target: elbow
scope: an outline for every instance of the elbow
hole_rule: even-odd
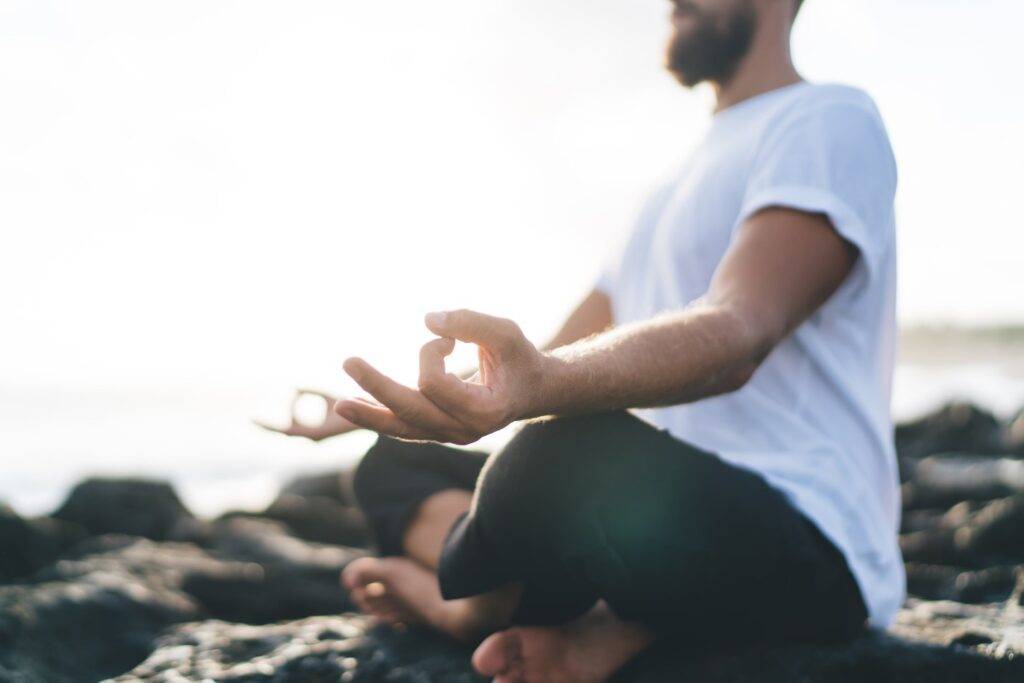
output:
[[[753,377],[762,362],[760,361],[739,364],[730,371],[722,380],[720,385],[721,393],[726,394],[735,392],[744,388]]]
[[[743,389],[751,380],[775,347],[785,334],[766,327],[752,330],[755,326],[747,324],[744,336],[746,342],[737,357],[736,361],[723,378],[722,387],[724,393],[731,393]]]

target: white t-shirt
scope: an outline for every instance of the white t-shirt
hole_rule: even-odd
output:
[[[863,92],[844,86],[800,83],[749,99],[715,114],[706,137],[671,183],[652,195],[624,247],[616,251],[596,287],[610,296],[616,323],[644,320],[666,311],[681,309],[707,292],[712,276],[741,223],[765,207],[784,207],[827,215],[836,231],[861,251],[852,273],[827,302],[775,348],[746,386],[733,393],[684,405],[638,411],[639,415],[680,439],[761,474],[811,520],[842,551],[860,587],[873,625],[888,626],[905,597],[905,573],[897,541],[900,511],[899,483],[890,413],[891,380],[894,360],[896,268],[894,204],[897,171],[885,128],[873,101]]]

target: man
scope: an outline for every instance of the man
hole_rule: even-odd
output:
[[[890,621],[904,598],[904,573],[896,539],[900,503],[889,412],[894,330],[895,253],[893,201],[897,174],[884,127],[869,97],[852,88],[804,83],[792,64],[788,43],[799,0],[675,0],[668,66],[685,86],[711,82],[718,103],[707,137],[678,174],[648,202],[630,239],[546,351],[537,350],[511,321],[464,310],[427,315],[426,326],[438,337],[422,347],[419,388],[401,387],[361,359],[348,359],[344,369],[374,398],[337,401],[336,432],[360,426],[383,434],[356,474],[356,489],[385,557],[360,559],[344,571],[343,582],[359,606],[393,624],[420,622],[478,646],[472,660],[479,672],[501,681],[602,681],[660,637],[703,648],[778,640],[839,639]],[[491,456],[409,440],[468,444],[515,421],[542,417],[524,427],[503,450]],[[479,346],[480,372],[467,381],[444,371],[456,339]]]

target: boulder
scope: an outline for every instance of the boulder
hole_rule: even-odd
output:
[[[97,571],[70,580],[62,579],[27,585],[0,587],[0,681],[22,681],[29,683],[91,682],[118,674],[134,666],[149,654],[155,637],[170,625],[201,617],[201,611],[194,601],[181,593],[124,572]]]
[[[902,489],[904,510],[947,508],[962,501],[986,501],[1024,493],[1024,460],[1002,457],[959,454],[945,454],[923,458],[915,462],[912,479],[904,483]]]
[[[264,511],[256,513],[239,511],[226,512],[220,519],[245,518],[274,520],[285,524],[290,532],[300,538],[313,542],[365,548],[369,543],[369,532],[365,518],[360,509],[339,503],[335,498],[323,496],[305,496],[283,492]]]
[[[22,518],[10,507],[0,503],[0,568],[0,584],[7,583],[25,578],[54,561],[61,553],[86,536],[85,530],[76,525],[45,517],[33,519]]]
[[[925,564],[917,562],[907,562],[908,591],[913,595],[932,600],[945,600],[971,604],[1002,602],[1010,599],[1022,575],[1022,567],[1018,565],[1008,565],[996,566],[978,570],[970,570],[952,566]]]
[[[963,402],[953,402],[919,419],[899,425],[895,433],[897,452],[904,458],[918,458],[939,453],[954,452],[981,454],[1004,453],[1005,449],[1003,426],[993,414],[969,403]]]
[[[297,476],[286,483],[281,490],[281,494],[291,494],[307,498],[314,497],[329,498],[342,505],[353,507],[357,507],[352,486],[353,468],[338,470]]]
[[[954,507],[941,518],[937,526],[901,535],[900,544],[905,560],[934,564],[979,568],[996,565],[1024,563],[1024,494],[989,502],[972,510],[963,504]]]
[[[111,534],[88,539],[34,577],[31,584],[0,587],[0,681],[53,682],[99,680],[128,671],[151,653],[156,637],[169,626],[183,622],[214,618],[263,623],[317,614],[336,614],[353,608],[338,584],[339,571],[358,553],[339,548],[315,546],[288,536],[277,526],[266,523],[220,525],[206,537],[213,540],[210,549],[202,549],[193,543],[155,542],[143,538]]]
[[[91,478],[77,485],[59,509],[53,514],[54,518],[78,524],[94,535],[117,533],[143,537],[155,540],[163,540],[169,538],[174,528],[182,522],[193,518],[169,483],[139,479],[121,479]]]
[[[1024,408],[1022,408],[1008,423],[1005,429],[1004,436],[1004,441],[1009,451],[1014,454],[1020,456],[1024,456]]]

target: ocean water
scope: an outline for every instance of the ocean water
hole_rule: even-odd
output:
[[[74,483],[89,474],[139,475],[172,481],[187,505],[199,514],[210,515],[236,508],[258,509],[271,501],[282,483],[295,474],[335,468],[349,464],[372,443],[372,434],[356,433],[317,444],[263,432],[250,423],[252,416],[284,421],[291,392],[278,386],[107,389],[87,387],[50,389],[26,387],[0,389],[0,498],[25,514],[41,514],[56,507]],[[897,420],[919,415],[954,397],[972,400],[1006,418],[1024,406],[1024,354],[1018,344],[972,354],[928,339],[907,344],[895,380],[893,408]],[[315,401],[299,406],[302,415],[312,419],[322,407]],[[493,436],[485,446],[499,444],[504,434]]]

